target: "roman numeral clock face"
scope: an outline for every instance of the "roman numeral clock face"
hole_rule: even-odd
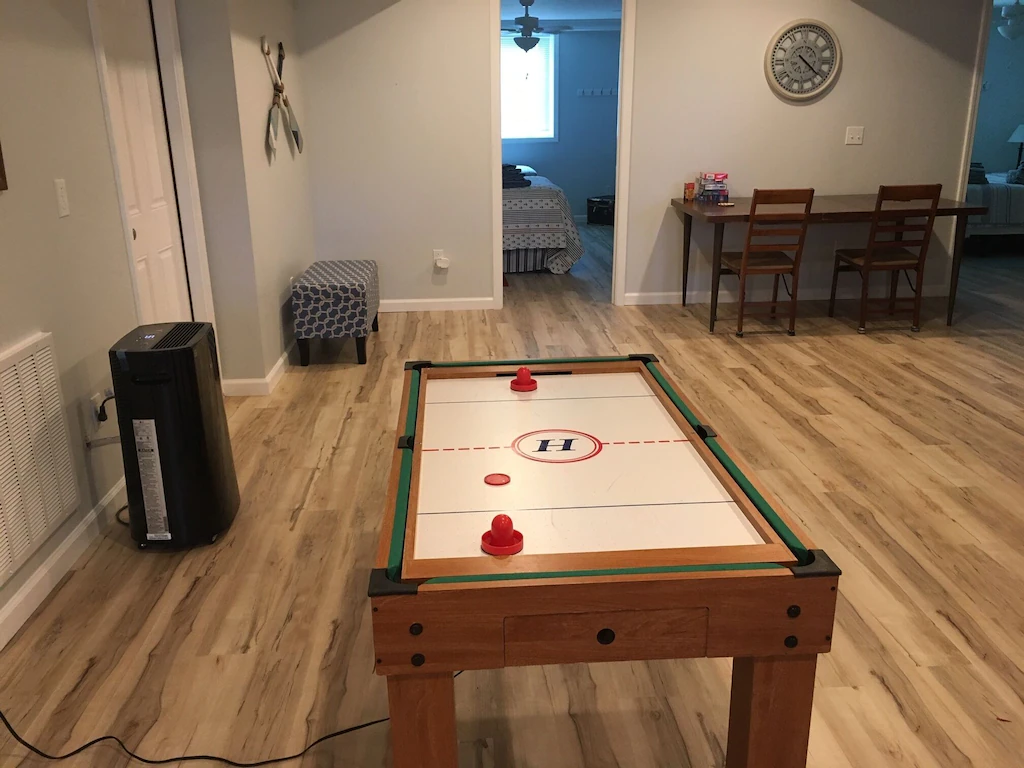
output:
[[[776,33],[769,44],[765,59],[765,73],[770,85],[781,98],[793,101],[804,101],[821,96],[833,86],[838,76],[841,64],[841,49],[835,33],[823,23],[811,20],[802,20],[788,25]]]

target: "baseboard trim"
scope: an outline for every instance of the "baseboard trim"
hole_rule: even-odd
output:
[[[295,345],[295,341],[292,341],[265,378],[241,379],[222,379],[222,395],[227,396],[268,396],[273,392],[282,377],[291,352]]]
[[[638,292],[625,294],[625,305],[632,306],[670,304],[681,304],[682,291],[673,292]],[[828,300],[831,292],[828,288],[800,290],[800,302]],[[710,289],[699,291],[688,291],[687,304],[709,304],[711,297]],[[948,285],[942,284],[924,287],[924,297],[948,296]],[[735,290],[727,290],[723,288],[719,295],[719,302],[723,304],[736,303],[739,297]],[[770,291],[758,289],[749,294],[749,301],[765,301],[771,298]],[[837,298],[840,302],[859,299],[859,294],[848,293],[841,290]],[[880,296],[884,295],[880,290],[871,292]]]
[[[292,340],[266,377],[268,389],[267,394],[271,394],[279,383],[283,375],[292,350],[296,345],[296,341]]]
[[[46,559],[0,610],[0,651],[4,648],[51,592],[74,566],[85,551],[102,534],[98,519],[125,488],[125,479],[123,475]]]
[[[501,309],[500,300],[490,297],[480,297],[478,298],[428,299],[382,300],[379,309],[380,313],[439,311]]]

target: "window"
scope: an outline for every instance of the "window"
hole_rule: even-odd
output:
[[[538,35],[538,43],[531,51],[524,51],[517,46],[513,36],[501,36],[501,97],[502,139],[555,139],[555,38],[550,35]]]

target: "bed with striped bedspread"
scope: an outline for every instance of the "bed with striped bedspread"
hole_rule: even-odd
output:
[[[547,178],[540,176],[530,176],[531,186],[524,189],[503,189],[503,231],[504,273],[514,273],[546,269],[555,274],[564,274],[584,255],[583,245],[568,202],[564,192]]]

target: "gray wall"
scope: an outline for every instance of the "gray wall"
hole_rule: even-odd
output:
[[[987,172],[1003,172],[1017,166],[1018,144],[1011,144],[1006,141],[1016,128],[1024,122],[1024,39],[1008,40],[998,33],[997,28],[1002,22],[997,8],[991,28],[984,77],[984,89],[981,96],[972,159],[984,163]]]
[[[353,0],[296,0],[296,16],[305,82],[305,112],[308,116],[310,151],[316,155],[311,171],[316,246],[318,258],[374,258],[378,262],[383,300],[438,300],[492,298],[495,220],[492,206],[497,182],[497,158],[492,159],[492,139],[497,130],[491,115],[491,55],[497,44],[497,19],[492,26],[490,2],[478,0]],[[431,252],[442,247],[453,261],[447,273],[434,273]]]
[[[72,455],[81,499],[79,510],[0,591],[0,613],[16,591],[124,474],[117,446],[85,453],[82,414],[90,395],[110,385],[107,349],[136,325],[135,305],[88,17],[85,3],[59,0],[0,0],[0,71],[5,73],[0,125],[9,189],[0,193],[0,347],[7,347],[38,331],[53,332],[60,369],[60,381],[71,430]],[[71,215],[58,220],[53,179],[66,179]]]
[[[223,375],[225,379],[262,378],[266,372],[260,335],[256,296],[256,278],[249,213],[231,44],[230,20],[226,0],[177,0],[179,31],[203,218]]]
[[[287,136],[287,124],[282,122],[279,132],[276,158],[271,163],[266,148],[266,131],[268,111],[273,98],[273,86],[260,45],[261,35],[267,35],[275,62],[277,57],[277,42],[283,42],[286,53],[283,78],[288,96],[302,129],[308,126],[303,80],[303,69],[295,35],[292,3],[279,0],[230,0],[231,34],[237,102],[237,119],[241,128],[241,141],[255,271],[261,345],[265,369],[269,371],[294,340],[290,302],[291,278],[304,270],[314,261],[313,222],[309,183],[309,160],[325,151],[321,146],[307,146],[300,155]]]
[[[293,28],[293,4],[279,0],[178,0],[177,10],[191,120],[223,368],[225,379],[264,379],[293,342],[290,302],[290,280],[314,261],[311,208],[309,199],[308,154],[295,154],[281,128],[276,159],[271,162],[265,147],[267,116],[274,90],[260,45],[260,35],[269,35],[276,60],[276,43],[282,39],[286,49],[285,82],[302,126],[303,100],[300,63]]]
[[[678,301],[681,279],[681,224],[669,203],[699,171],[728,171],[733,195],[749,195],[754,187],[814,187],[817,194],[876,193],[879,184],[942,183],[945,197],[957,196],[972,98],[972,87],[983,4],[958,0],[777,0],[738,0],[728,3],[667,3],[660,0],[638,0],[626,291],[628,302]],[[814,103],[796,107],[777,98],[765,82],[763,55],[773,33],[788,22],[805,17],[818,18],[833,27],[843,47],[843,70],[832,92]],[[834,247],[864,245],[867,227],[815,226],[808,236],[800,285],[802,298],[828,296]],[[696,300],[705,300],[709,290],[712,226],[696,224],[689,287]],[[952,224],[947,220],[935,226],[940,240],[930,249],[926,281],[928,290],[941,294],[947,281]],[[865,126],[864,146],[844,146],[845,128],[852,125]],[[726,227],[726,248],[742,249],[742,227]],[[729,56],[721,53],[722,30],[728,30]],[[856,281],[840,281],[841,289],[849,295]]]

